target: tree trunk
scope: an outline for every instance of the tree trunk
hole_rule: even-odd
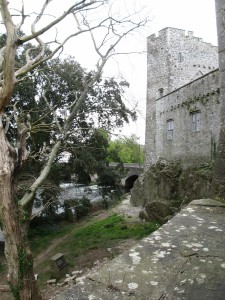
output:
[[[217,191],[219,191],[220,195],[224,196],[225,192],[225,5],[224,1],[219,0],[215,0],[216,8],[217,29],[218,41],[219,60],[220,76],[220,96],[221,106],[220,119],[221,125],[219,138],[217,156],[214,167],[214,174],[213,172],[214,180],[214,184],[216,187]]]
[[[19,300],[36,300],[41,299],[41,295],[37,283],[34,278],[33,267],[33,259],[29,247],[27,236],[26,215],[19,206],[15,197],[15,185],[16,171],[15,166],[16,158],[8,142],[1,121],[0,124],[0,192],[1,214],[1,223],[5,240],[5,253],[8,264],[8,282],[12,293],[15,299]]]

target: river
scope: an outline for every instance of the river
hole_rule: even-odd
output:
[[[84,197],[85,197],[91,201],[92,202],[100,201],[102,198],[101,194],[101,190],[98,185],[87,186],[82,184],[78,184],[71,182],[67,182],[69,183],[62,183],[60,184],[60,188],[62,189],[59,196],[59,200],[63,201],[67,199],[80,199]]]
[[[65,200],[70,199],[81,199],[85,197],[90,200],[91,203],[95,203],[102,200],[101,192],[101,188],[97,185],[88,186],[83,184],[77,184],[73,182],[65,182],[60,184],[60,186],[61,190],[57,200],[59,203],[63,204]],[[36,207],[34,206],[32,210],[32,215],[37,215],[43,210],[43,206]],[[63,206],[59,204],[57,211],[55,213],[60,214],[64,212]],[[1,229],[0,232],[0,242],[4,242],[4,238]]]

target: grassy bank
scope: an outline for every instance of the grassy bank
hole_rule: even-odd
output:
[[[132,220],[116,214],[113,214],[101,220],[95,218],[93,219],[87,219],[78,224],[61,224],[61,226],[48,226],[45,228],[40,228],[35,230],[31,230],[30,235],[30,241],[32,250],[36,259],[35,266],[35,270],[39,275],[40,282],[43,283],[52,276],[51,275],[48,262],[50,257],[58,253],[63,253],[69,265],[71,271],[87,267],[92,267],[96,260],[102,259],[104,257],[113,258],[113,256],[117,254],[115,251],[109,252],[108,248],[112,248],[120,243],[128,239],[138,240],[149,234],[158,228],[157,223],[148,223],[132,222]]]

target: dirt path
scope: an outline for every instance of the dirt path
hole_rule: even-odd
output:
[[[137,222],[141,221],[139,217],[139,215],[140,207],[133,207],[130,202],[130,197],[131,197],[128,193],[125,198],[122,201],[122,202],[115,207],[112,208],[111,211],[124,216],[131,219],[133,221]]]
[[[68,234],[62,237],[58,238],[57,238],[54,240],[53,240],[51,245],[44,251],[37,256],[35,257],[34,262],[34,267],[36,267],[38,263],[39,264],[44,261],[49,257],[51,252],[61,243],[65,240],[67,239],[70,234]]]

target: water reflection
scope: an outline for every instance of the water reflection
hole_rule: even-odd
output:
[[[82,199],[84,196],[92,202],[94,202],[102,200],[102,196],[101,189],[98,185],[87,186],[87,185],[72,183],[74,182],[70,182],[68,183],[62,183],[61,182],[60,187],[62,190],[59,196],[59,200],[62,201],[69,199]]]
[[[55,201],[51,201],[51,205],[53,205],[55,214],[59,215],[65,212],[64,202],[67,200],[72,200],[85,198],[89,200],[91,204],[98,203],[96,202],[101,202],[103,199],[103,193],[104,195],[104,200],[108,200],[110,196],[109,196],[114,190],[113,188],[109,187],[103,187],[96,185],[88,186],[83,184],[79,184],[72,182],[64,182],[60,184],[60,188],[61,190],[59,194],[56,198]],[[40,215],[40,212],[44,217],[46,212],[43,208],[41,197],[41,192],[37,192],[36,199],[37,199],[34,204],[32,211],[33,216],[34,215]],[[47,207],[49,206],[48,204]]]

